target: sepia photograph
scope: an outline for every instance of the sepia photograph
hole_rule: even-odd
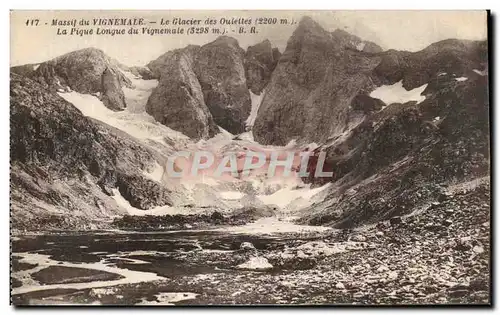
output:
[[[36,305],[219,306],[265,305],[300,306],[492,306],[490,112],[491,16],[488,10],[437,11],[245,10],[238,11],[194,10],[108,10],[37,11],[11,10],[10,15],[10,303],[16,307]]]

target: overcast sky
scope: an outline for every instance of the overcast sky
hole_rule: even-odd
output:
[[[42,62],[71,51],[88,47],[94,47],[102,49],[110,56],[127,65],[143,65],[156,58],[164,52],[191,44],[202,45],[215,39],[217,35],[151,35],[97,36],[88,36],[84,37],[56,35],[57,27],[50,27],[51,19],[62,19],[143,17],[148,20],[172,19],[173,17],[202,19],[202,23],[208,17],[216,19],[238,17],[254,18],[261,17],[273,17],[299,20],[304,15],[310,16],[328,30],[343,29],[364,39],[375,42],[385,49],[393,49],[415,51],[422,49],[434,42],[449,38],[482,40],[487,38],[486,11],[148,11],[31,11],[13,11],[11,15],[11,65]],[[248,35],[231,35],[237,39],[242,47],[246,48],[267,38],[282,52],[296,25],[278,25],[276,26],[260,26],[258,34]],[[39,26],[26,26],[26,20],[36,18],[41,21]]]

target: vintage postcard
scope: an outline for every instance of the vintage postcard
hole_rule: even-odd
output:
[[[27,11],[15,10],[11,11],[10,102],[10,178],[11,304],[16,305],[381,305],[491,305],[490,214],[490,123],[488,11]]]

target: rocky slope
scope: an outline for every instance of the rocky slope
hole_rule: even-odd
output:
[[[401,51],[390,50],[380,55],[382,59],[378,66],[374,69],[374,73],[373,77],[377,84],[392,84],[401,80],[405,89],[410,90],[436,80],[436,76],[448,74],[458,77],[468,77],[474,75],[474,69],[482,71],[487,67],[487,41],[473,41],[450,39],[434,43],[420,51],[412,53]]]
[[[123,110],[126,106],[125,100],[122,89],[123,86],[131,87],[131,81],[125,77],[120,70],[118,62],[106,56],[102,50],[91,48],[87,48],[66,54],[46,62],[33,66],[30,72],[30,65],[11,68],[12,72],[27,76],[53,91],[60,91],[73,90],[81,93],[98,95],[99,97],[108,108],[115,111]]]
[[[453,65],[441,64],[431,70],[418,72],[402,67],[403,71],[392,80],[403,80],[403,85],[417,86],[423,82],[413,83],[417,78],[414,73],[424,73],[427,77],[427,86],[423,92],[426,99],[420,102],[393,103],[380,109],[380,103],[369,97],[356,101],[357,107],[366,114],[366,107],[370,107],[372,111],[366,115],[360,124],[345,134],[332,138],[322,149],[327,152],[327,165],[336,172],[331,180],[335,186],[325,201],[308,212],[309,221],[318,224],[333,224],[344,227],[353,226],[409,213],[438,197],[448,185],[489,175],[489,121],[488,76],[476,69],[487,64],[486,54],[481,53],[484,42],[468,43],[472,51],[460,52],[459,56],[468,55],[474,57]],[[438,57],[430,55],[431,62]]]
[[[132,138],[127,137],[110,126],[99,123],[83,116],[81,112],[54,92],[34,80],[12,73],[10,87],[11,138],[10,142],[11,162],[11,221],[13,230],[62,229],[70,227],[79,229],[100,226],[112,216],[123,212],[112,199],[113,189],[117,189],[125,199],[139,208],[146,209],[152,206],[171,204],[168,190],[143,175],[143,171],[156,162],[154,154]]]

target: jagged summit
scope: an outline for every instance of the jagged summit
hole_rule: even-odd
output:
[[[299,22],[297,27],[295,31],[297,33],[308,32],[312,33],[314,32],[327,34],[327,32],[320,24],[310,17],[308,16],[304,16]]]
[[[116,111],[123,110],[126,106],[122,86],[132,87],[129,79],[124,76],[120,69],[120,64],[108,56],[100,49],[90,47],[68,53],[37,65],[33,66],[32,71],[24,71],[23,74],[43,85],[49,89],[60,92],[76,91],[80,93],[98,95],[108,109]],[[16,72],[15,68],[12,72]]]
[[[159,58],[148,65],[153,72],[159,74],[159,84],[153,91],[146,104],[146,112],[155,118],[160,123],[173,129],[181,132],[194,139],[206,139],[212,137],[219,132],[216,124],[206,105],[200,84],[194,70],[194,63],[200,46],[190,46],[183,49],[178,49],[163,55]]]
[[[234,46],[240,48],[238,40],[230,36],[224,35],[218,36],[215,40],[205,45],[224,44],[226,44]]]
[[[245,57],[245,69],[248,88],[256,95],[260,95],[264,88],[266,87],[277,64],[281,55],[278,48],[273,48],[271,42],[267,39],[248,48]]]

